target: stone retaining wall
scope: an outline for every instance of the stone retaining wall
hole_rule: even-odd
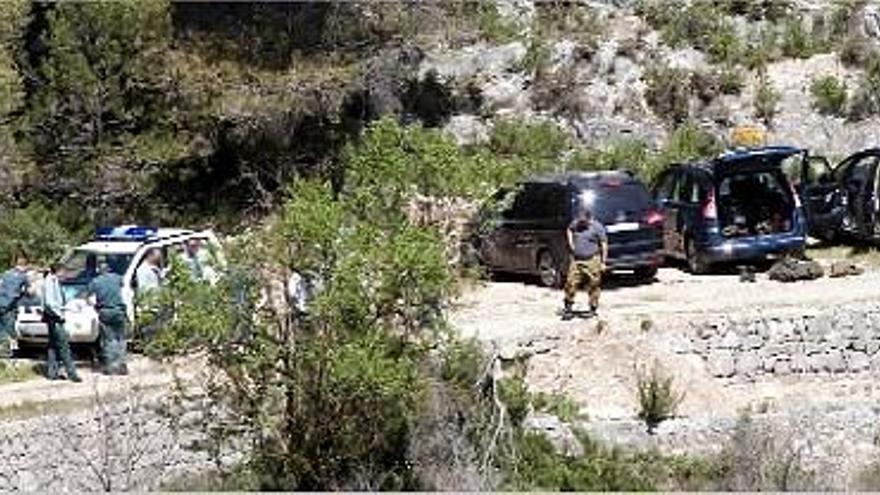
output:
[[[191,473],[204,472],[217,466],[207,454],[189,448],[201,439],[198,429],[185,427],[180,420],[192,414],[172,416],[162,412],[163,403],[159,395],[147,398],[114,398],[102,404],[43,414],[32,413],[25,417],[0,420],[0,491],[31,491],[48,492],[71,491],[140,491],[156,489],[163,483]],[[223,463],[234,462],[234,456],[226,456]]]
[[[682,354],[696,354],[703,358],[711,375],[717,378],[754,379],[763,375],[830,374],[880,372],[880,304],[862,304],[791,316],[769,316],[757,315],[753,317],[730,319],[719,318],[713,321],[691,323],[685,342],[677,351]]]

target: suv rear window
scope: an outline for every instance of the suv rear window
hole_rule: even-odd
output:
[[[604,223],[612,223],[620,221],[637,221],[650,206],[651,200],[650,195],[646,187],[641,183],[632,181],[619,184],[599,182],[582,191],[580,195],[580,205],[589,207],[597,219]]]

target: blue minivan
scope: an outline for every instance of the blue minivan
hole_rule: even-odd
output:
[[[801,255],[805,248],[807,232],[807,214],[801,204],[801,199],[783,170],[800,169],[810,160],[805,150],[792,147],[765,147],[731,151],[705,162],[670,166],[655,182],[654,197],[664,216],[664,230],[663,249],[666,256],[685,260],[691,273],[706,273],[716,264],[728,262],[752,262],[788,255]],[[801,193],[809,196],[810,190]]]

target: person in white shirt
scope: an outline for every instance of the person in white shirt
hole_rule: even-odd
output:
[[[48,329],[49,340],[46,372],[48,380],[56,380],[59,376],[59,371],[58,358],[66,369],[68,379],[75,382],[81,382],[71,355],[68,339],[68,335],[64,327],[65,320],[64,315],[64,298],[59,279],[58,274],[62,267],[59,263],[54,263],[46,273],[41,288],[43,317]]]
[[[163,276],[161,267],[162,257],[161,252],[157,249],[151,249],[146,254],[143,262],[138,268],[136,272],[137,289],[140,294],[145,294],[151,291],[157,290],[162,286]]]

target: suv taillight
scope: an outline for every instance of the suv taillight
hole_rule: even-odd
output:
[[[646,214],[644,218],[644,223],[649,226],[653,227],[662,226],[664,219],[663,213],[657,210],[651,209]]]
[[[709,190],[708,195],[702,206],[702,215],[703,219],[708,220],[717,220],[718,216],[715,194],[713,190]]]

